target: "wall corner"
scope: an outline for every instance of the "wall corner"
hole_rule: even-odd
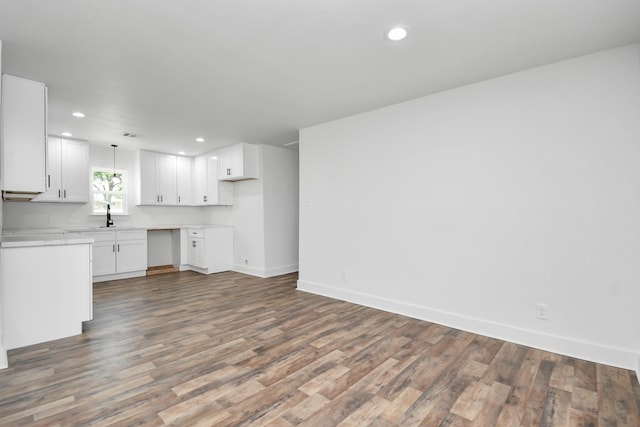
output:
[[[0,369],[4,369],[8,368],[8,361],[7,352],[4,348],[0,347]]]

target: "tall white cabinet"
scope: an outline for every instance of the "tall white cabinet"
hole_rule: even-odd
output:
[[[47,160],[46,191],[36,197],[33,201],[50,202],[77,203],[85,203],[89,201],[89,146],[87,141],[67,139],[49,135],[47,142]]]
[[[46,118],[47,90],[44,83],[5,74],[2,77],[2,107],[1,134],[2,147],[1,160],[2,188],[5,192],[26,193],[40,193],[45,191],[46,147]]]

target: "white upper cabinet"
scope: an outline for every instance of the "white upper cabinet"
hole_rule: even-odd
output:
[[[2,189],[9,192],[24,193],[40,193],[45,191],[46,149],[46,96],[47,92],[45,84],[5,74],[2,78],[2,139]]]
[[[176,171],[177,205],[193,205],[192,194],[192,180],[193,158],[181,156],[176,156]]]
[[[177,205],[176,180],[176,156],[168,154],[145,151],[139,151],[139,158],[140,184],[140,199],[139,204],[144,205]]]
[[[89,142],[49,136],[47,140],[47,160],[46,191],[36,197],[33,201],[76,203],[85,203],[89,201]]]
[[[218,160],[217,153],[213,152],[199,156],[194,159],[193,178],[194,199],[194,204],[199,206],[208,205],[233,205],[233,188],[231,183],[223,182],[218,182]]]
[[[157,191],[160,197],[160,203],[163,204],[175,205],[177,203],[176,188],[176,156],[167,154],[158,153],[156,156],[156,173]]]
[[[254,179],[259,177],[259,147],[255,145],[246,143],[239,143],[228,147],[221,149],[216,152],[218,157],[218,179],[225,181],[234,181],[250,179]]]

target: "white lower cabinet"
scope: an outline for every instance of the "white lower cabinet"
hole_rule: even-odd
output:
[[[205,259],[204,230],[200,229],[189,229],[188,232],[189,237],[188,244],[188,260],[189,264],[193,266],[202,268],[206,268]]]
[[[75,335],[82,333],[82,322],[92,319],[91,244],[87,241],[80,243],[53,244],[19,247],[1,247],[0,252],[0,262],[3,266],[0,272],[0,293],[3,297],[0,301],[0,322],[3,326],[1,346],[7,350]]]
[[[102,233],[83,233],[83,236],[95,238],[93,246],[93,276],[102,276],[116,273],[116,257],[114,256],[115,250],[115,232],[106,232]],[[103,242],[102,239],[106,239]]]
[[[147,265],[147,230],[126,230],[110,231],[82,232],[82,237],[94,238],[93,251],[93,282],[143,276],[146,275]]]
[[[191,269],[204,274],[208,274],[231,270],[233,265],[233,229],[230,227],[203,227],[199,228],[187,228],[187,249],[188,263]]]

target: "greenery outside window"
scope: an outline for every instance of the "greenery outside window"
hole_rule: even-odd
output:
[[[95,214],[105,214],[107,210],[107,205],[110,205],[110,210],[112,214],[127,214],[126,193],[126,175],[124,171],[104,168],[93,168],[92,173],[92,212]]]

